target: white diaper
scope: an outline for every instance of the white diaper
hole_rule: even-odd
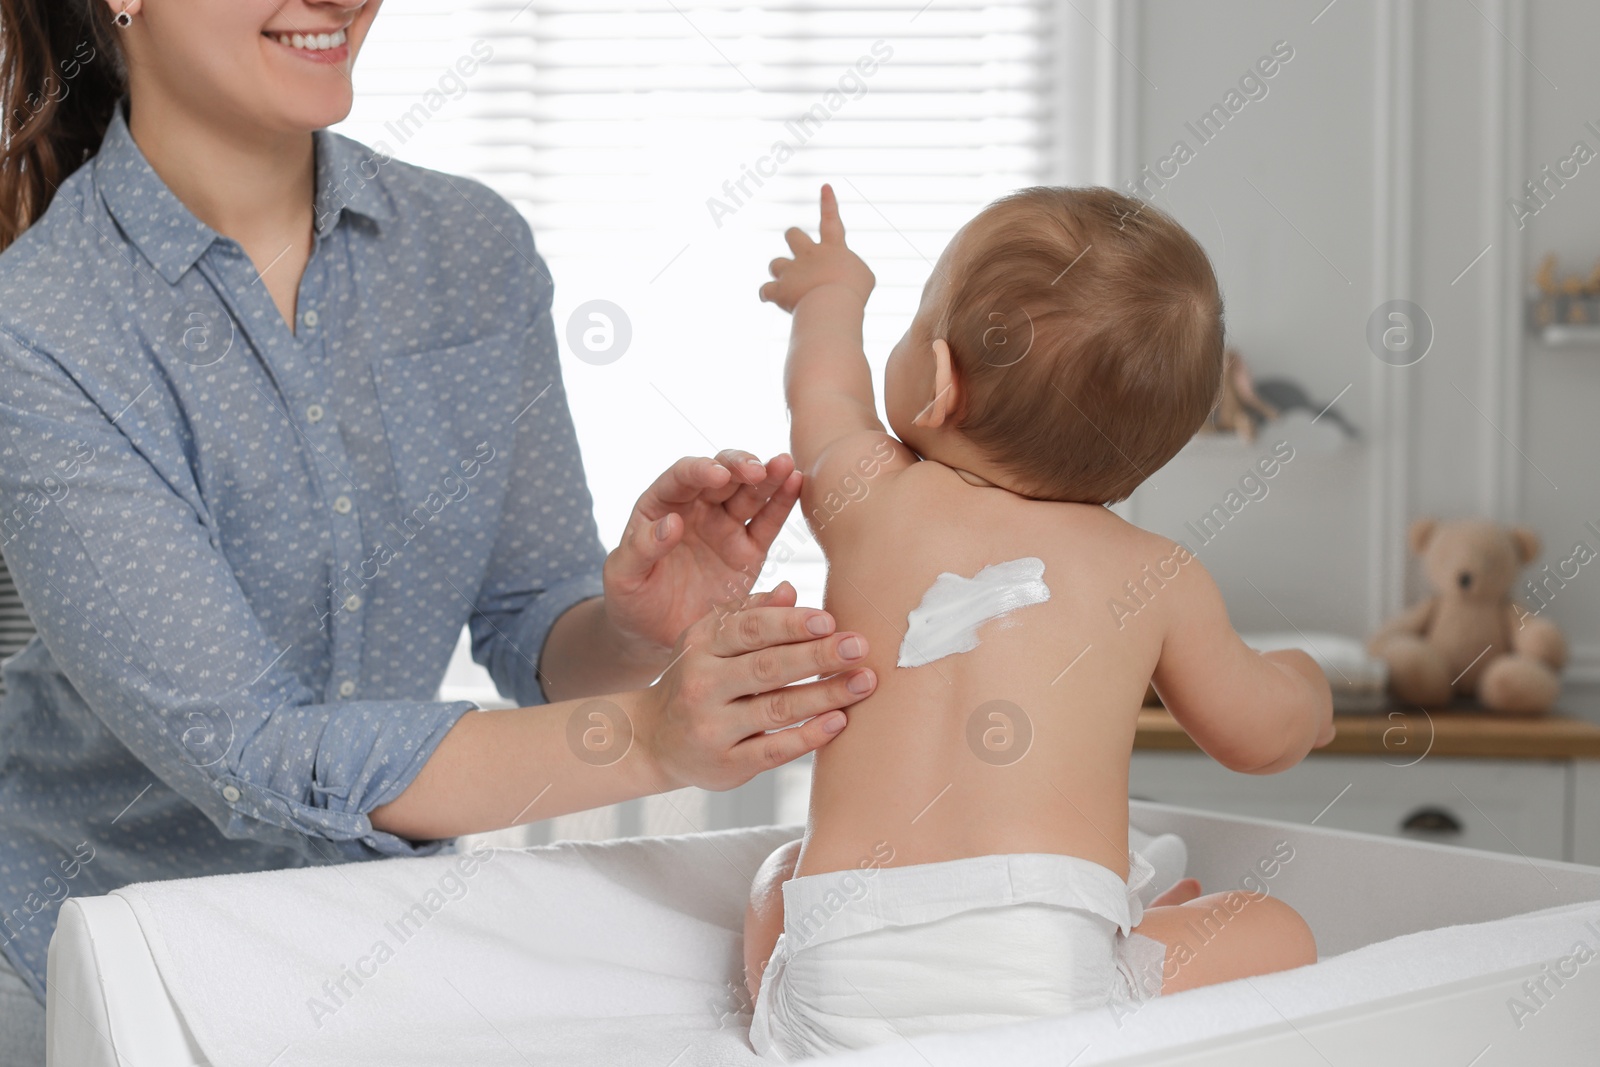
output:
[[[764,973],[750,1029],[751,1044],[761,1056],[791,1060],[936,1032],[968,1029],[1147,999],[1159,993],[1165,946],[1131,931],[1144,915],[1139,891],[1154,874],[1144,857],[1132,851],[1127,883],[1105,866],[1077,857],[1038,853],[980,856],[930,864],[848,870],[794,878],[783,884],[785,923]]]

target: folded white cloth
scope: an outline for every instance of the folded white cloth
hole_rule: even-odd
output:
[[[1138,890],[1142,906],[1148,907],[1153,899],[1184,877],[1188,869],[1188,853],[1184,840],[1175,834],[1165,833],[1153,837],[1129,825],[1129,851],[1138,853],[1152,868],[1152,877]]]
[[[751,1042],[758,1054],[786,1061],[941,1032],[952,1032],[1147,1000],[1159,992],[1165,946],[1131,932],[1144,913],[1139,893],[1155,872],[1141,856],[1130,851],[1127,882],[1103,865],[1077,857],[1041,853],[979,856],[899,867],[851,869],[793,878],[783,885],[785,923],[763,976],[751,1026]]]
[[[1351,714],[1377,712],[1388,706],[1386,692],[1388,673],[1387,663],[1367,652],[1364,641],[1342,634],[1318,631],[1242,633],[1240,638],[1253,649],[1261,652],[1294,648],[1309,654],[1329,680],[1335,711]]]
[[[740,982],[743,915],[752,876],[769,852],[802,832],[791,826],[669,838],[573,843],[524,850],[483,849],[481,858],[469,854],[138,884],[116,891],[132,905],[164,983],[212,1067],[379,1067],[467,1063],[480,1067],[599,1063],[661,1067],[681,1052],[676,1067],[746,1064],[755,1061],[747,1043],[748,996]]]

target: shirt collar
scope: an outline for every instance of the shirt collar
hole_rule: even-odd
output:
[[[151,167],[128,130],[124,113],[126,96],[116,106],[93,162],[95,186],[121,229],[170,285],[175,283],[221,235],[201,221],[176,197]],[[381,225],[395,216],[394,208],[380,184],[380,169],[390,158],[325,128],[313,132],[316,159],[314,222],[319,237],[329,234],[344,211],[357,213]]]
[[[327,129],[317,129],[313,135],[316,149],[315,224],[319,237],[332,231],[341,211],[354,212],[380,225],[395,218],[396,212],[381,182],[381,170],[392,158],[361,143]]]

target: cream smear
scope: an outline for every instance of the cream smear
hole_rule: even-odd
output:
[[[1043,580],[1044,562],[1036,557],[1027,557],[984,567],[969,579],[947,571],[939,574],[917,607],[908,614],[908,627],[899,652],[898,667],[919,667],[950,655],[968,652],[978,647],[977,627],[1020,608],[1050,600],[1050,590]]]

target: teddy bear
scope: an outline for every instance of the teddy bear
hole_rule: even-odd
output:
[[[1474,697],[1489,711],[1532,716],[1549,710],[1560,692],[1559,672],[1567,659],[1566,643],[1558,627],[1515,603],[1509,593],[1520,569],[1540,553],[1540,539],[1527,527],[1507,527],[1484,520],[1441,521],[1421,517],[1408,529],[1409,548],[1419,559],[1435,594],[1385,623],[1368,642],[1368,651],[1388,664],[1390,694],[1402,702],[1429,707],[1444,707],[1453,696]]]

